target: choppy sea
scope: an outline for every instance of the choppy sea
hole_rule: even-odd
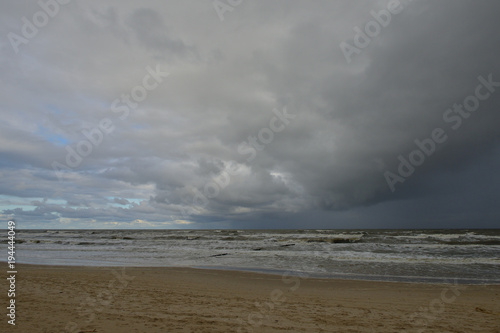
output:
[[[244,270],[279,274],[286,271],[318,277],[395,281],[430,282],[446,282],[455,281],[474,284],[500,284],[500,230],[17,230],[16,241],[17,263],[61,265],[189,267]],[[6,253],[7,239],[0,242]]]

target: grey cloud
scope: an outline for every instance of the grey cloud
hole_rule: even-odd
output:
[[[494,226],[499,210],[490,202],[499,196],[495,169],[498,165],[500,91],[493,94],[455,131],[443,118],[444,111],[474,92],[480,76],[500,81],[498,62],[498,1],[413,1],[400,13],[348,64],[338,44],[353,39],[353,28],[371,20],[370,11],[384,9],[388,2],[340,1],[253,1],[237,6],[222,23],[210,3],[153,1],[138,5],[134,1],[75,2],[63,7],[55,18],[15,54],[5,38],[0,45],[0,109],[2,113],[0,163],[3,214],[29,221],[32,226],[92,226],[114,222],[131,228],[137,220],[152,222],[158,226],[179,227],[175,221],[189,220],[194,227],[283,227],[290,220],[290,226],[315,227],[368,226],[372,215],[375,226],[432,226],[431,215],[441,216],[443,226],[451,225],[452,216],[464,226],[468,221],[482,221],[482,226]],[[397,172],[399,155],[407,156],[416,148],[414,139],[424,140],[437,127],[444,129],[449,139],[392,193],[384,177],[384,171]],[[115,127],[79,166],[63,172],[64,181],[59,180],[51,166],[54,161],[65,163],[67,144],[74,149],[86,138],[81,129],[91,129],[104,118],[110,118]],[[158,66],[171,74],[122,120],[111,109],[112,102],[143,82],[147,66]],[[297,116],[248,162],[249,155],[238,153],[239,145],[269,126],[274,109],[284,109]],[[34,4],[10,3],[0,15],[2,36],[21,29],[21,18],[38,10]],[[236,163],[238,169],[214,197],[201,204],[197,192],[209,197],[208,187],[217,179],[222,180],[230,163]],[[477,194],[474,200],[466,201],[469,190]],[[418,209],[418,219],[407,212]]]
[[[140,43],[148,48],[162,52],[167,52],[174,55],[186,56],[194,50],[185,44],[182,40],[170,38],[168,35],[168,28],[163,20],[161,14],[154,10],[146,8],[142,8],[136,10],[126,21],[126,23],[133,31],[137,39]]]

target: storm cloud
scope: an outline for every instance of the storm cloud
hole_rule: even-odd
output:
[[[2,219],[14,218],[25,228],[287,228],[351,228],[498,227],[500,219],[499,199],[500,131],[499,2],[494,0],[308,1],[293,0],[225,2],[225,11],[211,1],[70,1],[42,0],[38,3],[3,1],[0,16],[0,105],[2,116],[0,136],[0,179]]]

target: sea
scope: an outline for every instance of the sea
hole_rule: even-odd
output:
[[[278,230],[16,230],[16,262],[21,263],[49,265],[164,267],[187,267],[261,272],[272,274],[293,274],[311,277],[410,282],[482,284],[500,284],[500,230]],[[7,239],[0,243],[7,253]]]

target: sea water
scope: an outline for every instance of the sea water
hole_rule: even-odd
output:
[[[319,277],[396,281],[431,282],[500,283],[500,230],[23,230],[18,230],[16,241],[17,263],[61,265],[188,267],[230,269],[278,273],[289,272]],[[7,249],[6,239],[1,245]]]

